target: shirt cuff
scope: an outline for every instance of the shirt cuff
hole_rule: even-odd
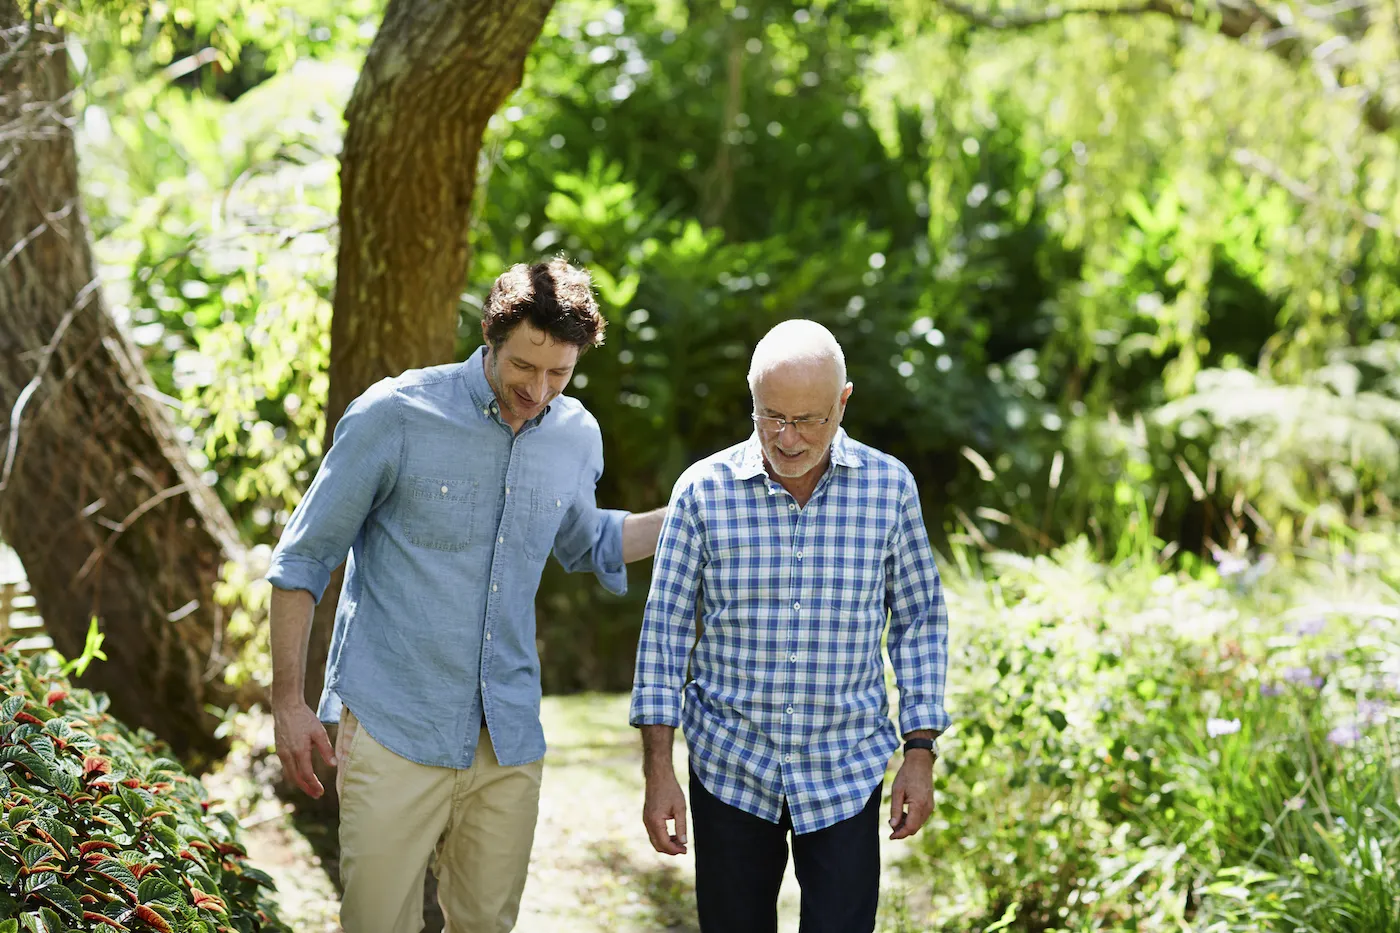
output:
[[[316,559],[290,554],[274,554],[265,579],[275,587],[286,591],[301,590],[308,591],[318,605],[331,578],[331,570],[326,568],[324,564]]]
[[[627,591],[627,581],[626,568],[623,559],[622,532],[623,522],[629,514],[626,510],[600,510],[602,526],[594,553],[594,573],[600,584],[608,591],[619,596],[625,595]]]
[[[658,725],[680,727],[680,697],[678,691],[663,688],[642,686],[633,688],[629,718],[629,722],[631,726]]]
[[[907,735],[912,732],[922,730],[931,730],[937,733],[945,732],[950,722],[950,718],[940,705],[932,703],[915,703],[907,705],[901,702],[899,716],[901,735]]]

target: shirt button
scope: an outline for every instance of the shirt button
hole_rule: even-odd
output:
[[[560,499],[556,499],[556,508],[560,507],[561,505],[561,501]]]
[[[507,496],[510,494],[510,487],[506,486],[504,491]]]
[[[448,491],[448,486],[444,485],[441,488],[441,493],[445,495]]]
[[[786,709],[786,713],[789,714],[793,714],[794,710],[794,706],[788,706]],[[488,637],[489,639],[489,634]]]
[[[503,543],[503,536],[498,536],[498,543]]]
[[[793,759],[793,755],[789,753],[784,756],[784,761],[790,763]]]
[[[797,506],[795,503],[790,503],[789,506],[790,510],[796,510]]]
[[[794,603],[793,607],[795,611],[800,610],[800,602],[794,602]]]
[[[790,657],[790,661],[795,663],[798,659],[798,655],[793,653]]]
[[[797,560],[801,560],[803,557],[803,553],[799,550],[796,554],[796,556]]]
[[[485,636],[486,640],[490,641],[492,637],[491,633],[488,631]],[[791,708],[789,708],[789,713],[791,710]]]
[[[493,583],[491,587],[492,592],[496,592],[498,590],[498,586],[497,585]]]

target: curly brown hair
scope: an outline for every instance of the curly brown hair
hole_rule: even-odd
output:
[[[493,348],[499,348],[521,321],[526,321],[559,342],[573,344],[583,350],[603,344],[606,322],[598,307],[587,271],[573,266],[562,256],[531,265],[516,263],[497,278],[486,300],[483,312],[487,339]]]

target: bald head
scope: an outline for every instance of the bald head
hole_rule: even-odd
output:
[[[846,384],[846,371],[843,350],[828,329],[812,320],[794,319],[777,324],[760,340],[754,351],[748,376],[751,392],[755,392],[764,377],[780,369],[802,371],[808,379],[828,382],[833,395]]]
[[[777,325],[760,341],[754,351],[749,376],[758,439],[770,471],[784,483],[814,482],[825,468],[831,444],[839,428],[852,388],[846,381],[844,353],[828,329],[809,320],[790,320]]]

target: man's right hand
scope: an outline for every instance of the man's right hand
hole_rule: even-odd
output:
[[[687,853],[686,800],[673,772],[669,775],[647,778],[646,783],[643,817],[644,824],[653,848],[659,853],[673,856]],[[674,820],[675,832],[671,833],[667,825],[668,820]]]
[[[285,774],[299,787],[313,798],[320,798],[325,790],[315,773],[312,752],[313,748],[319,751],[322,758],[332,766],[339,766],[326,730],[315,714],[304,701],[274,709],[275,741],[277,753]]]

